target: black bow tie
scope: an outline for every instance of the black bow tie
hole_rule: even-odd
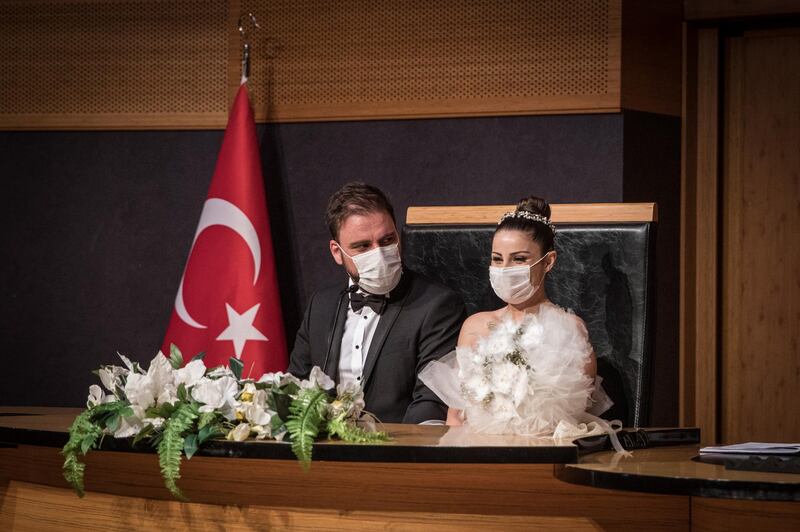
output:
[[[350,294],[350,305],[354,312],[359,312],[365,305],[370,307],[375,313],[380,314],[384,308],[386,303],[386,297],[382,295],[366,294],[355,292]]]

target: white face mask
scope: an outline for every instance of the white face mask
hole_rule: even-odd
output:
[[[531,298],[537,291],[543,283],[543,281],[536,285],[532,284],[531,273],[532,267],[542,261],[550,253],[548,252],[533,264],[529,265],[510,267],[499,267],[491,266],[489,270],[490,282],[493,289],[498,297],[507,303],[512,304],[519,304],[524,302]]]
[[[398,285],[402,272],[402,264],[397,243],[381,247],[353,256],[348,255],[339,245],[341,252],[353,261],[357,269],[359,278],[357,284],[367,292],[378,295],[388,294]]]

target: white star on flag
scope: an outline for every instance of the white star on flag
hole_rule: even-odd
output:
[[[253,325],[254,320],[260,306],[260,303],[241,314],[237,313],[227,302],[226,307],[229,325],[217,338],[217,340],[228,340],[233,342],[236,357],[240,358],[246,342],[249,340],[262,341],[268,341],[268,338]]]

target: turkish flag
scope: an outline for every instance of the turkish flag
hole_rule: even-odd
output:
[[[254,119],[250,106],[247,85],[242,83],[232,107],[212,180],[181,281],[162,349],[163,353],[169,353],[169,344],[175,344],[187,359],[201,351],[206,353],[204,361],[207,367],[227,365],[230,357],[236,357],[243,362],[243,376],[258,379],[264,372],[283,371],[287,366],[287,352],[266,200]]]

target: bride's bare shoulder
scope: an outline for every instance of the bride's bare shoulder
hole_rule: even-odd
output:
[[[486,312],[480,312],[472,315],[467,318],[462,326],[461,332],[459,336],[458,345],[463,346],[467,345],[472,346],[480,337],[485,336],[491,331],[494,326],[501,318],[499,311],[488,311]]]

